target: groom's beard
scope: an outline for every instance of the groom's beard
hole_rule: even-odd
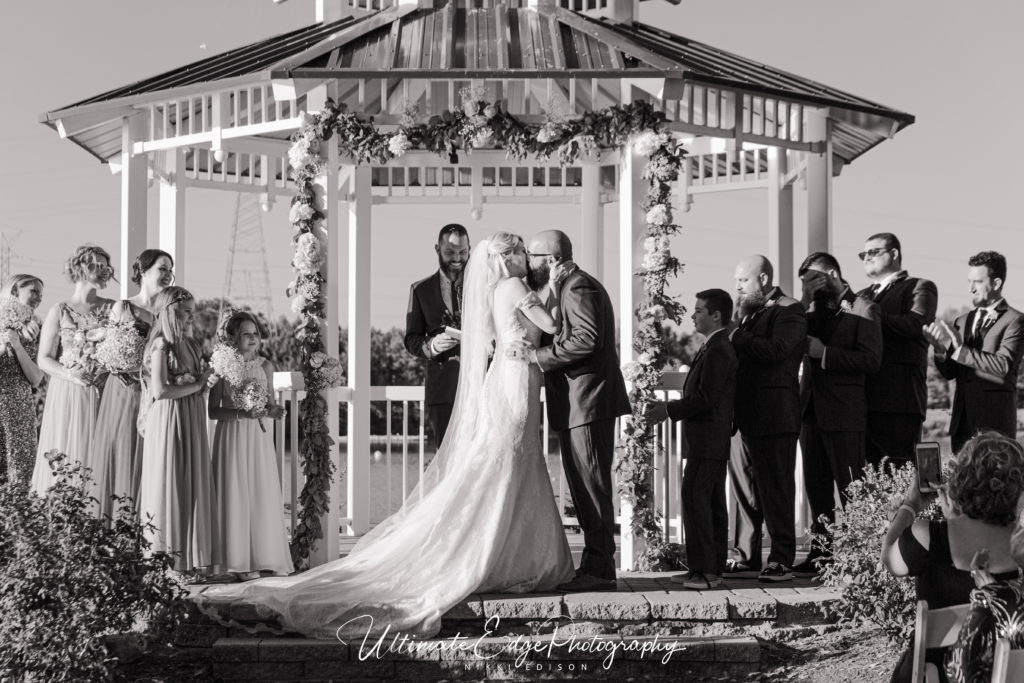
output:
[[[548,284],[550,277],[550,271],[546,268],[542,271],[532,268],[528,262],[526,280],[528,285],[533,291],[538,291]]]

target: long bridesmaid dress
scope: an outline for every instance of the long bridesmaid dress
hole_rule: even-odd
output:
[[[218,506],[218,528],[221,534],[220,546],[223,557],[223,571],[241,573],[263,570],[286,575],[294,571],[285,531],[281,486],[271,431],[262,431],[256,419],[243,418],[235,420],[218,420],[215,427],[213,445],[213,467]],[[262,359],[246,363],[245,377],[267,385]],[[223,407],[233,408],[230,389],[226,385],[223,397]]]
[[[182,398],[153,400],[148,371],[144,365],[144,377],[147,381],[147,396],[143,396],[144,421],[141,478],[139,489],[139,511],[141,521],[151,520],[155,530],[147,533],[153,551],[178,552],[174,568],[181,572],[221,564],[216,554],[215,505],[204,392],[197,392]],[[154,342],[154,348],[165,348],[169,381],[187,374],[197,379],[201,374],[201,346],[187,337],[174,345],[161,338]]]
[[[141,400],[140,367],[130,372],[108,375],[98,410],[96,425],[86,462],[92,471],[93,488],[91,493],[97,500],[96,516],[116,516],[117,506],[112,499],[114,495],[131,497],[137,505],[139,481],[141,474],[142,441],[138,430],[137,421]],[[131,303],[123,299],[111,309],[110,318],[112,322],[133,321],[142,340],[148,339],[151,324],[139,319]]]
[[[71,464],[82,462],[87,458],[88,449],[93,437],[100,399],[99,389],[95,386],[85,386],[57,376],[49,377],[31,485],[31,489],[42,496],[54,482],[53,472],[46,456],[47,451],[55,450],[67,456],[67,462]],[[59,337],[58,360],[72,345],[76,336],[102,326],[111,305],[104,304],[91,314],[81,314],[62,302],[59,306]]]

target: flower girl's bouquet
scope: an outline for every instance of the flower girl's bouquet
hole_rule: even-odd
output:
[[[223,343],[218,343],[214,348],[210,361],[215,374],[224,379],[231,389],[232,402],[239,409],[251,412],[257,416],[257,420],[261,430],[266,431],[259,415],[266,412],[269,396],[267,388],[256,379],[246,377],[246,369],[249,364],[235,348]]]
[[[14,331],[21,333],[23,329],[31,320],[33,316],[32,308],[24,304],[16,297],[8,295],[0,295],[0,331]],[[0,346],[0,350],[4,353],[10,353],[10,346],[5,340]]]
[[[94,356],[97,363],[110,372],[118,375],[123,382],[131,380],[130,373],[136,372],[142,365],[146,341],[139,333],[133,320],[110,322],[104,329],[103,338],[97,344]]]

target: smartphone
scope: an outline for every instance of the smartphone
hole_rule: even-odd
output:
[[[941,478],[941,456],[940,447],[937,442],[923,442],[916,445],[916,458],[919,492],[924,493],[932,493],[936,492],[938,485],[942,483]]]

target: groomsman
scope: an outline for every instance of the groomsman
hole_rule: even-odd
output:
[[[882,363],[882,336],[879,305],[866,298],[854,295],[843,280],[839,264],[833,256],[824,252],[814,252],[805,259],[798,271],[803,284],[803,303],[807,309],[808,327],[808,347],[801,380],[802,427],[800,437],[805,485],[813,517],[812,532],[825,533],[825,527],[819,517],[834,521],[835,489],[839,490],[840,500],[845,502],[845,491],[850,482],[862,476],[865,457],[865,431],[867,419],[865,384],[867,376],[876,373]],[[826,550],[815,545],[806,560],[794,569],[799,573],[816,573],[815,560]]]
[[[792,580],[791,568],[795,558],[795,463],[800,421],[798,372],[806,344],[806,319],[802,305],[773,284],[773,266],[764,256],[752,256],[737,264],[735,275],[739,323],[729,336],[738,359],[735,423],[740,436],[733,440],[729,470],[737,507],[737,518],[734,542],[736,557],[727,562],[726,573],[736,575],[759,571],[762,583]],[[762,522],[771,534],[771,549],[766,567],[761,567]]]
[[[682,499],[688,573],[672,577],[673,581],[695,590],[704,590],[721,586],[728,548],[728,514],[725,496],[726,471],[730,453],[730,441],[733,425],[736,379],[738,363],[725,329],[731,320],[733,305],[728,293],[717,288],[697,293],[692,317],[696,331],[707,339],[694,358],[684,386],[682,399],[669,402],[657,410],[654,419],[659,422],[666,416],[676,421],[684,420],[684,435],[687,445],[687,458],[682,481]]]
[[[965,442],[979,430],[993,429],[1012,437],[1017,434],[1017,378],[1024,349],[1024,316],[1008,305],[1002,294],[1007,272],[1006,257],[994,251],[983,251],[968,259],[968,278],[974,310],[957,318],[952,329],[942,321],[925,327],[925,335],[934,348],[936,366],[946,379],[956,380],[949,431],[954,453],[958,452]]]
[[[462,277],[470,252],[470,244],[466,228],[458,224],[448,224],[441,229],[434,247],[440,268],[434,274],[412,285],[407,312],[404,344],[408,352],[427,361],[425,384],[425,398],[426,418],[435,448],[440,446],[450,421],[458,382],[459,370],[459,337],[445,329],[461,329]]]
[[[915,460],[915,444],[919,441],[927,405],[927,386],[928,342],[923,335],[923,326],[934,322],[937,305],[937,289],[932,281],[910,276],[902,266],[902,252],[899,239],[891,233],[879,233],[868,237],[863,250],[858,255],[864,265],[865,273],[874,283],[857,294],[871,300],[880,306],[883,347],[881,367],[878,373],[868,376],[866,380],[867,404],[866,461],[876,465],[886,456],[896,468]]]

